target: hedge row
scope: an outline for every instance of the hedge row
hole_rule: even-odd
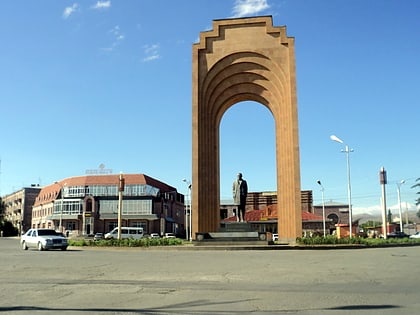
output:
[[[390,244],[420,244],[420,239],[400,238],[395,238],[381,239],[356,237],[350,238],[338,238],[334,236],[326,236],[325,238],[321,236],[318,236],[310,238],[303,237],[301,238],[297,238],[297,243],[301,245],[336,245],[349,244],[371,246],[371,247]]]
[[[98,240],[96,241],[88,239],[88,240],[84,239],[78,240],[68,240],[70,246],[83,246],[106,247],[139,247],[160,246],[164,246],[179,245],[183,244],[183,240],[176,238],[144,238],[139,240],[133,239],[127,239],[119,240],[115,239],[107,240]]]

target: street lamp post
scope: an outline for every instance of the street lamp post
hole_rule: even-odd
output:
[[[125,187],[125,180],[123,177],[123,176],[122,172],[120,172],[118,188],[118,234],[118,240],[121,240],[122,236],[121,234],[122,228],[122,224],[123,198],[123,194]]]
[[[402,213],[401,202],[401,198],[400,189],[401,185],[405,183],[405,180],[401,180],[401,181],[397,183],[397,189],[398,203],[399,207],[400,225],[400,232],[403,232]]]
[[[352,218],[352,209],[351,186],[350,165],[350,160],[349,156],[352,151],[353,153],[353,149],[350,149],[348,145],[344,143],[344,141],[334,135],[331,135],[330,138],[331,140],[345,145],[345,149],[340,151],[347,154],[346,155],[347,173],[347,180],[348,184],[347,186],[348,196],[348,200],[349,220],[349,237],[352,238],[352,227],[353,223]]]
[[[386,193],[387,175],[386,170],[382,166],[379,173],[379,177],[381,186],[382,196],[381,200],[382,206],[382,227],[383,239],[387,239],[388,228],[387,221],[387,214],[386,207],[387,209],[386,202]]]
[[[187,186],[187,215],[189,215],[188,220],[189,218],[188,229],[187,233],[188,235],[188,240],[191,241],[192,241],[192,222],[191,195],[191,186],[192,186],[190,181],[186,179],[183,179],[183,182],[185,182]]]
[[[64,192],[63,185],[62,185],[58,182],[56,182],[54,183],[60,186],[61,197],[60,204],[60,208],[59,225],[59,232],[62,232],[62,224],[63,208],[63,196]]]
[[[317,181],[318,185],[320,185],[321,189],[322,202],[322,206],[323,222],[323,231],[324,239],[326,236],[326,227],[325,210],[324,192],[324,188],[320,180]]]

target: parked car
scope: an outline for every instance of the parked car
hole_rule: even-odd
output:
[[[411,234],[409,238],[415,239],[420,238],[420,231],[418,231],[414,234],[412,236]]]
[[[160,238],[160,235],[157,233],[151,233],[149,237],[152,238]]]
[[[165,238],[176,238],[175,234],[173,233],[165,233],[164,239]]]
[[[94,240],[95,241],[104,239],[104,234],[102,233],[96,233],[93,238]]]
[[[68,246],[68,242],[66,238],[63,234],[52,229],[31,229],[21,236],[21,241],[20,241],[22,249],[26,250],[29,248],[37,248],[39,251],[51,249],[57,249],[66,250]]]
[[[396,232],[392,232],[387,234],[387,238],[408,238],[409,236],[409,235],[403,232],[397,231]]]

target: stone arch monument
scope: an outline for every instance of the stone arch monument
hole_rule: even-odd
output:
[[[242,101],[255,101],[267,107],[271,112],[275,121],[276,145],[277,189],[278,202],[277,206],[279,241],[292,243],[302,234],[300,175],[295,61],[294,46],[294,38],[287,36],[285,26],[273,27],[271,15],[260,17],[217,20],[213,21],[213,30],[201,32],[199,43],[193,44],[192,93],[192,234],[195,240],[195,233],[217,232],[220,225],[220,174],[219,129],[222,116],[233,105]]]

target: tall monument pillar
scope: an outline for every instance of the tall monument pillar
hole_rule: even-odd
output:
[[[302,233],[299,150],[294,39],[286,35],[286,27],[273,27],[271,15],[260,17],[217,20],[213,21],[213,30],[201,32],[199,43],[193,44],[192,97],[192,222],[193,240],[196,233],[217,232],[220,225],[220,168],[219,131],[221,119],[226,111],[235,104],[242,101],[255,101],[268,108],[274,117],[276,129],[276,153],[278,209],[278,223],[279,241],[293,243]]]

